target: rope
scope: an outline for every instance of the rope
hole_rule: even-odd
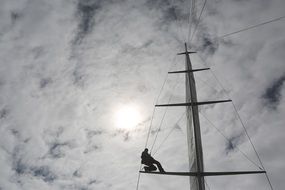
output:
[[[232,104],[236,113],[241,124],[244,130],[246,135],[248,138],[251,145],[252,146],[255,153],[259,161],[262,168],[262,169],[266,171],[266,170],[257,151],[251,139],[243,122],[241,118],[233,101],[232,100]],[[230,100],[230,97],[228,93],[225,89],[222,84],[219,80],[218,78],[212,70],[211,71],[211,72],[214,77],[218,83],[221,87],[224,92],[228,97]],[[273,186],[272,185],[269,177],[267,173],[265,173],[266,178],[269,184],[271,190],[273,190]],[[206,64],[205,62],[199,54],[198,55],[205,64]],[[280,17],[279,20],[282,18],[285,18],[285,15],[284,17]]]
[[[140,189],[139,188],[140,177],[141,173],[139,172],[138,175],[136,187],[136,190]],[[140,171],[142,167],[142,164],[140,164],[140,166],[139,171]]]
[[[144,148],[146,148],[148,143],[149,138],[151,130],[154,117],[156,108],[154,105],[154,107],[151,119],[150,125],[148,130],[147,137]],[[159,92],[158,96],[155,101],[154,103],[155,105],[158,101],[164,87],[168,78],[168,73],[167,73],[162,86]],[[139,188],[140,177],[141,173],[139,172],[138,175],[136,187],[136,190],[140,189]],[[171,63],[169,71],[172,67],[172,66],[176,59],[177,55],[175,55]],[[139,171],[140,171],[142,167],[142,164],[140,164]]]
[[[148,130],[147,137],[144,148],[148,147],[147,146],[147,145],[149,138],[151,129],[154,116],[155,112],[155,107],[154,107],[151,119],[150,125]]]
[[[208,189],[210,190],[210,187],[207,182],[205,178],[204,179],[205,183]]]
[[[207,2],[207,0],[205,0],[202,8],[198,18],[197,24],[196,24],[192,35],[190,39],[190,42],[188,43],[191,43],[193,38],[195,34],[201,19],[201,16],[203,12]]]
[[[179,33],[180,33],[181,39],[182,39],[184,35],[183,34],[182,27],[182,23],[178,21],[178,17],[176,11],[176,10],[173,5],[174,14],[175,18],[175,22],[176,22],[178,26],[177,29],[178,33]],[[174,0],[172,0],[171,4],[174,5]],[[178,38],[179,38],[179,34],[178,34]],[[179,28],[179,31],[178,30]]]
[[[161,129],[161,127],[163,123],[165,116],[169,107],[167,107],[164,112],[164,114],[162,118],[158,129],[156,133],[156,135],[154,141],[150,150],[150,154],[151,153],[156,142],[158,135],[158,134]],[[169,104],[172,98],[172,95],[169,99],[168,104]]]
[[[209,123],[224,137],[229,143],[231,143],[231,139],[230,141],[221,131],[221,130],[218,129],[205,115],[201,112],[200,113],[208,122]],[[248,157],[246,154],[237,147],[235,147],[239,150],[238,151],[242,153],[244,157],[260,169],[262,170],[262,168]]]
[[[237,31],[226,34],[223,35],[218,37],[219,38],[224,38],[229,36],[235,34],[245,31],[255,28],[260,26],[265,25],[272,22],[275,22],[284,18],[285,18],[285,16],[284,16],[277,18],[261,23],[251,26],[246,27],[242,29],[238,30]]]
[[[195,184],[193,183],[197,183],[197,178],[194,178],[194,181],[193,179],[191,185],[190,183],[190,188],[193,188],[191,187]],[[189,166],[189,172],[190,170],[190,164]],[[191,180],[188,181],[190,182]]]
[[[197,76],[195,76],[196,81],[198,81],[202,83],[206,86],[210,88],[216,92],[219,90],[209,84],[207,83],[209,82],[204,81],[204,80]]]
[[[168,73],[167,73],[164,80],[163,84],[160,90],[157,99],[156,97],[155,105],[157,103],[159,99],[163,89],[165,85],[168,78]],[[168,68],[169,72],[171,70],[173,66],[172,66],[175,61],[176,61],[177,55],[175,55],[172,61],[169,70]]]
[[[251,139],[243,122],[241,119],[241,118],[238,112],[234,103],[232,101],[232,104],[242,125],[247,136],[248,137],[251,144],[254,150],[261,165],[263,169],[263,170],[267,171],[266,170],[263,164],[257,151],[254,145],[253,144]],[[271,190],[273,190],[273,186],[272,186],[271,182],[267,173],[265,173],[265,175],[267,179]]]
[[[166,114],[168,109],[170,108],[168,106],[165,110],[164,114],[162,118],[158,129],[156,133],[156,135],[154,141],[150,150],[150,154],[151,153],[156,142],[158,136],[158,132],[159,133],[161,128]],[[173,90],[175,90],[177,86],[179,80],[177,80],[181,77],[177,77],[177,79],[176,83],[173,88]],[[173,96],[173,94],[171,94],[170,99],[169,97],[168,104],[169,104]]]
[[[177,124],[178,124],[186,113],[187,112],[184,112],[174,125],[166,137],[165,137],[156,150],[153,154],[154,155],[155,155],[161,147],[166,141],[171,134],[174,130],[175,129]]]
[[[156,108],[155,106],[154,107],[151,119],[150,125],[148,130],[147,137],[145,144],[145,147],[143,148],[146,148],[148,143],[149,138],[152,126],[153,121]],[[164,79],[163,85],[162,86],[156,99],[154,102],[154,105],[157,103],[159,99],[165,85],[168,78],[168,73],[167,73]],[[176,59],[177,55],[175,55],[171,63],[169,71],[172,67],[172,66]]]
[[[249,141],[253,148],[262,167],[262,169],[263,169],[265,170],[262,163],[259,155],[254,145],[253,144],[251,139],[243,122],[241,119],[241,118],[234,103],[232,101],[232,104],[236,113],[237,113],[238,118],[241,123],[243,128],[244,128],[245,133],[249,140]]]
[[[187,42],[189,38],[189,37],[191,34],[191,29],[192,21],[191,23],[192,17],[191,19],[192,11],[192,5],[193,1],[190,0],[189,3],[190,1],[189,6],[189,8],[190,12],[189,10],[188,23],[188,33],[187,37],[188,35]]]

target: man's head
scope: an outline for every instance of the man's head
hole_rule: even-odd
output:
[[[144,152],[148,152],[148,150],[149,149],[145,148]]]

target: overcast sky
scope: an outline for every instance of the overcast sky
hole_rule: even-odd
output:
[[[141,152],[144,148],[155,102],[159,94],[158,103],[167,103],[171,96],[171,103],[185,101],[184,88],[184,75],[174,75],[168,76],[161,94],[160,92],[169,70],[183,70],[185,57],[175,55],[183,50],[184,42],[188,40],[190,0],[48,0],[0,0],[0,190],[62,189],[75,190],[111,189],[132,190],[136,188]],[[223,38],[219,36],[278,17],[285,16],[285,0],[209,0],[206,5],[200,22],[189,46],[199,53],[191,55],[194,68],[211,67],[211,71],[195,73],[199,101],[226,99],[230,96],[236,106],[275,189],[283,189],[285,172],[285,127],[285,84],[285,19],[244,32]],[[252,147],[234,111],[232,103],[200,107],[201,126],[204,151],[205,171],[260,170],[252,162],[260,165]],[[169,108],[153,150],[154,157],[160,161],[166,171],[188,171],[184,108]],[[270,189],[264,175],[227,177],[207,177],[207,188],[213,189]],[[189,189],[189,181],[188,177],[156,176],[141,174],[139,189]],[[116,114],[124,106],[131,106],[139,112],[139,118],[132,128],[124,129],[117,127]],[[165,109],[157,108],[154,114],[153,126],[147,147],[151,147]],[[196,17],[190,26],[193,31],[204,1],[196,0]],[[207,120],[208,118],[218,129],[214,128]],[[163,141],[172,129],[171,136]],[[247,155],[251,162],[241,152]]]

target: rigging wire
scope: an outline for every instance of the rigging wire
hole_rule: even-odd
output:
[[[195,26],[194,30],[190,39],[190,42],[189,43],[191,44],[193,38],[200,23],[201,17],[207,2],[207,0],[204,0],[204,3],[199,15],[197,23]]]
[[[149,138],[151,130],[154,117],[155,112],[156,108],[155,110],[156,107],[154,105],[153,113],[152,113],[150,125],[148,131],[146,140],[144,148],[148,147],[147,146],[147,145]],[[155,105],[158,101],[164,87],[168,78],[168,73],[167,73],[162,86],[159,92],[158,96],[154,102]],[[139,188],[140,177],[141,173],[139,172],[138,175],[136,187],[136,190],[140,189]],[[169,69],[170,71],[173,66],[173,62],[175,65],[175,61],[177,57],[177,55],[175,55],[171,63],[171,64]],[[140,164],[139,171],[140,171],[142,167],[142,164]]]
[[[192,184],[190,179],[189,181],[190,187],[191,190],[193,188],[191,187],[195,184],[193,183],[197,183],[198,179],[196,178],[195,177],[192,181]],[[209,190],[210,190],[210,188],[207,182],[206,183],[206,179],[204,176],[204,180],[206,185]],[[189,165],[189,167],[190,167],[190,166]]]
[[[237,115],[239,120],[243,127],[246,135],[248,137],[249,141],[252,146],[257,157],[263,169],[264,169],[264,168],[258,153],[253,144],[250,137],[242,120],[233,101],[232,100],[232,104]],[[222,89],[229,99],[230,99],[230,97],[228,93],[225,89],[221,82],[220,81],[212,70],[209,71],[211,72],[215,79],[218,83]],[[203,62],[205,61],[200,57],[199,53],[198,55]]]
[[[194,183],[197,183],[197,178],[195,178],[192,180],[192,183],[191,183],[191,180],[189,180],[189,183],[190,183],[190,188],[192,188],[193,185],[194,185]],[[189,167],[190,167],[190,164],[189,164]],[[190,179],[191,179],[191,178]]]
[[[159,127],[157,130],[155,138],[150,150],[150,154],[151,153],[153,149],[157,139],[158,135],[158,134],[160,131],[165,117],[168,109],[168,107],[167,107],[164,112],[163,116],[160,122]],[[172,96],[171,96],[168,101],[168,105],[169,104],[172,98]]]
[[[257,151],[254,145],[253,144],[251,139],[243,122],[241,119],[241,118],[238,112],[234,103],[232,102],[234,108],[236,113],[237,113],[237,115],[244,129],[247,136],[248,137],[251,144],[254,150],[261,165],[263,169],[263,170],[267,171],[266,170]],[[271,189],[272,190],[273,190],[273,186],[272,185],[269,177],[267,173],[265,173],[265,175],[268,181],[269,185]]]
[[[210,187],[205,178],[204,179],[205,183],[208,189],[210,190]]]
[[[231,142],[231,140],[226,137],[222,132],[222,131],[218,129],[219,128],[215,126],[201,111],[200,113],[208,122],[210,124],[226,139],[230,144]],[[242,154],[245,158],[256,166],[260,169],[262,170],[264,168],[262,168],[248,157],[247,155],[236,146],[237,150],[242,153]]]
[[[148,130],[147,137],[144,148],[148,147],[147,146],[148,140],[149,140],[150,132],[152,127],[152,123],[153,121],[156,108],[154,107],[151,119],[150,125]]]
[[[168,109],[170,108],[168,106],[165,110],[164,114],[162,118],[158,129],[156,133],[156,135],[154,141],[150,150],[150,154],[151,153],[153,149],[157,139],[158,135],[158,134],[160,131],[165,117]],[[179,81],[178,79],[180,79],[180,76],[179,76],[176,82],[176,83],[173,88],[175,90],[177,86]],[[173,97],[173,94],[171,94],[170,99],[169,97],[168,104],[169,104]]]
[[[136,190],[140,189],[139,188],[140,177],[141,173],[139,172],[138,173],[137,183],[136,186]],[[139,170],[140,171],[142,167],[142,164],[140,164]]]
[[[150,125],[148,130],[147,137],[145,144],[145,147],[143,148],[146,148],[148,143],[149,138],[152,126],[153,121],[156,108],[155,106],[154,106],[152,115]],[[165,85],[168,78],[168,73],[167,73],[164,79],[163,85],[162,86],[156,99],[154,102],[154,105],[157,104],[158,101]],[[177,57],[177,55],[175,55],[171,63],[169,71],[170,69],[171,71],[172,66],[173,68],[173,62],[174,64]]]
[[[184,38],[183,32],[182,29],[183,28],[182,25],[182,21],[179,21],[178,18],[175,7],[173,5],[173,9],[175,20],[178,26],[177,29],[178,33],[180,33],[181,39]],[[176,0],[172,0],[171,4],[174,5],[174,1]],[[178,37],[179,39],[179,34]]]
[[[195,15],[194,14],[195,6],[195,0],[192,0],[191,7],[192,12],[189,13],[189,25],[188,38],[188,42],[190,37],[190,44],[194,36],[200,21],[201,17],[202,14],[206,4],[207,0],[205,0],[196,25],[193,31],[192,36],[191,34],[192,20],[191,16]],[[240,116],[234,103],[232,102],[234,109],[237,114],[238,118],[239,119],[250,142],[261,165],[263,167],[261,168],[255,163],[247,157],[245,153],[244,153],[237,147],[238,150],[250,161],[255,165],[261,169],[265,170],[265,167],[264,167],[259,155],[253,144],[245,126]],[[224,38],[234,34],[240,33],[254,28],[274,22],[278,21],[284,18],[285,18],[285,16],[284,16],[274,19],[255,25],[246,27],[246,28],[217,37],[220,38]],[[154,108],[151,121],[145,146],[146,148],[149,137],[155,111],[155,108]],[[166,114],[167,109],[166,109],[161,122],[151,149],[152,150],[157,138],[158,132],[159,132],[165,116]],[[211,71],[213,75],[222,88],[225,93],[229,96],[229,95],[214,73]],[[161,94],[163,88],[165,84],[168,77],[168,75],[167,75],[156,101],[157,102]],[[212,122],[211,122],[202,114],[206,120],[214,126],[228,141],[232,142],[224,136],[219,129],[215,127]],[[164,139],[163,143],[159,145],[158,149],[156,150],[154,154],[157,152],[160,147],[166,140],[172,132],[175,129],[173,128],[168,136]],[[267,173],[265,173],[267,179],[269,183],[271,189],[273,190],[273,188]],[[137,183],[137,189],[138,189],[140,177],[140,173],[139,172]],[[178,23],[178,18],[175,10],[174,9],[175,18]],[[182,34],[182,27],[180,22],[180,31]],[[203,63],[204,61],[200,56],[199,54],[197,55],[202,59]],[[210,189],[206,181],[205,182],[209,189]],[[172,95],[169,100],[170,103],[172,97]],[[141,170],[141,165],[140,168]]]
[[[209,82],[204,81],[204,80],[197,76],[195,76],[196,81],[199,81],[210,88],[216,92],[219,90],[209,84],[207,83]]]
[[[194,0],[190,0],[190,6],[189,11],[190,9],[189,13],[188,22],[188,32],[187,39],[186,39],[188,43],[190,37],[192,28],[192,24],[194,19],[193,17],[195,16],[195,6],[196,2],[195,4],[196,1]]]
[[[161,147],[166,141],[171,134],[174,130],[176,127],[176,126],[182,119],[186,114],[186,110],[177,121],[172,128],[165,138],[164,138],[156,150],[153,154],[154,156],[156,154]]]
[[[274,22],[278,21],[284,18],[285,18],[285,16],[281,16],[283,17],[277,17],[279,18],[272,19],[268,21],[254,25],[246,27],[242,29],[226,34],[222,35],[218,37],[219,39],[224,38],[230,36],[234,34],[240,33],[251,29],[256,28],[260,26],[268,24]]]
[[[262,168],[262,169],[266,171],[266,170],[256,149],[248,133],[244,123],[241,118],[239,113],[233,101],[232,100],[232,104],[238,118],[244,130],[246,135],[248,138],[251,145],[252,146],[255,153]],[[212,70],[210,70],[212,74],[222,89],[229,99],[230,99],[230,96],[228,92],[227,92],[222,84],[218,78]],[[265,175],[271,190],[273,190],[273,187],[269,177],[267,173],[265,173]],[[198,54],[197,54],[204,63],[206,64],[205,60]],[[284,19],[285,17],[285,16],[283,17]],[[278,18],[281,19],[281,18],[282,17]]]

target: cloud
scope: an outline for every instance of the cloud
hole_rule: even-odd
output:
[[[271,85],[271,86],[267,88],[265,93],[264,93],[262,97],[265,99],[269,106],[270,107],[276,108],[276,107],[279,103],[281,99],[281,92],[283,85],[283,84],[285,80],[285,76],[283,76],[280,78]]]
[[[6,116],[7,118],[7,116],[9,112],[7,108],[3,108],[2,110],[1,108],[0,115],[0,119],[4,119]]]
[[[184,70],[184,56],[173,58],[178,52],[183,51],[185,40],[187,42],[189,1],[164,1],[142,0],[102,1],[90,0],[72,1],[62,0],[40,1],[36,0],[18,1],[7,0],[1,2],[0,11],[0,92],[0,132],[2,136],[0,140],[0,188],[5,189],[131,189],[135,188],[140,160],[140,154],[144,147],[148,127],[151,121],[154,101],[159,93],[170,64],[173,62],[172,70]],[[284,135],[283,102],[284,92],[284,25],[280,22],[223,39],[216,38],[221,35],[283,13],[285,3],[281,0],[265,1],[208,1],[191,48],[197,50],[200,56],[191,55],[193,67],[201,68],[200,55],[213,70],[234,101],[241,116],[246,122],[248,131],[272,177],[274,185],[281,190],[284,185],[283,149]],[[225,169],[256,168],[239,153],[237,147],[242,149],[255,161],[252,149],[242,134],[242,129],[233,115],[234,111],[230,105],[217,105],[206,107],[201,107],[201,111],[231,140],[228,142],[201,118],[202,133],[206,169]],[[167,171],[187,171],[188,165],[185,120],[175,123],[184,112],[184,108],[172,108],[168,110],[157,140],[156,148],[173,127],[176,128],[154,156],[159,160]],[[130,103],[136,104],[140,109],[142,120],[135,128],[128,130],[117,130],[113,118],[118,106]],[[212,100],[226,97],[210,72],[195,73],[199,100]],[[188,189],[189,178],[174,178],[170,183],[169,178],[141,175],[140,189],[163,189],[179,187]],[[215,179],[209,179],[210,186],[214,188],[224,187],[230,189],[243,188],[262,189],[264,179],[250,178],[243,180],[239,178]],[[185,102],[183,74],[181,77],[169,76],[158,102],[168,101],[170,95],[174,95],[172,102]],[[156,109],[151,133],[148,145],[152,145],[158,127],[164,112],[164,109]],[[203,2],[197,2],[197,15],[202,8]],[[276,104],[274,113],[267,103]],[[192,27],[197,23],[197,18],[193,18]]]
[[[94,26],[95,22],[95,17],[96,13],[100,11],[101,5],[101,1],[91,0],[84,0],[82,1],[78,1],[77,4],[77,13],[79,20],[78,28],[78,32],[74,40],[75,44],[80,43],[83,38],[89,33],[91,32]]]
[[[244,136],[243,138],[244,133],[241,133],[241,134],[234,136],[230,137],[227,142],[226,145],[226,149],[225,147],[226,153],[227,154],[228,154],[233,151],[235,151],[238,145],[241,144],[241,141],[244,141]]]
[[[44,181],[48,183],[52,183],[56,178],[56,175],[50,171],[50,170],[48,166],[40,166],[42,167],[37,167],[31,168],[32,174],[33,175],[37,177],[40,177]]]

